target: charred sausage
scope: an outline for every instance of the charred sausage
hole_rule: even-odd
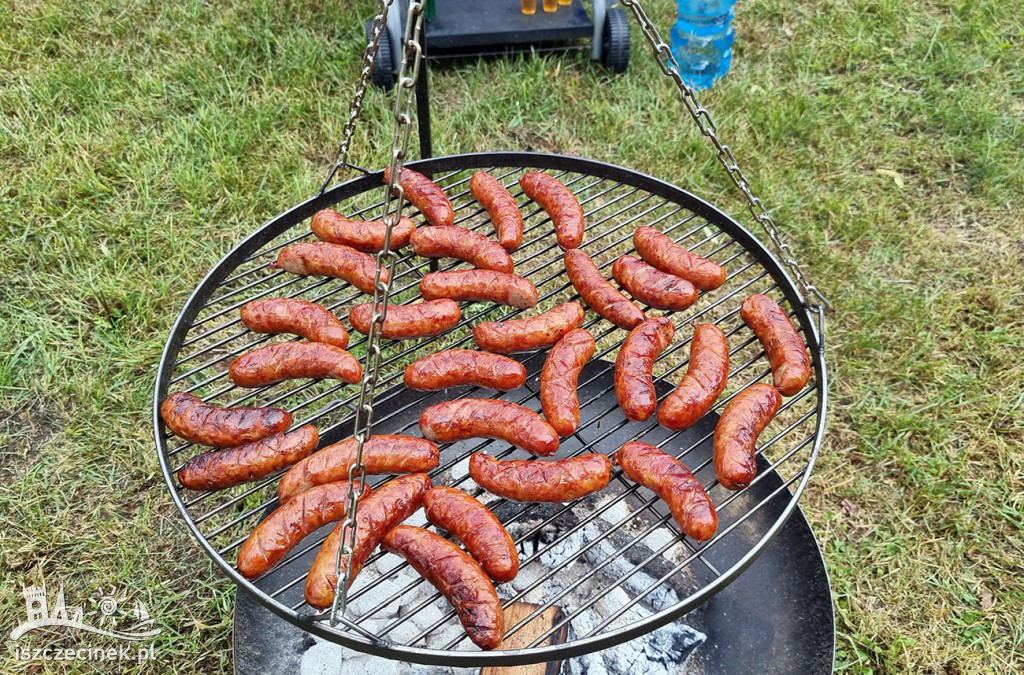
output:
[[[633,241],[635,249],[647,263],[662,271],[688,280],[701,290],[712,290],[721,286],[726,278],[726,270],[715,263],[693,254],[656,229],[643,225],[634,232]]]
[[[465,398],[435,404],[424,410],[420,417],[419,424],[424,437],[434,442],[445,443],[470,438],[488,438],[506,441],[534,455],[546,456],[556,453],[560,440],[554,429],[535,412],[517,404],[506,401],[489,399]]]
[[[423,500],[426,516],[432,524],[449,532],[461,541],[468,551],[478,562],[491,579],[499,583],[511,581],[517,575],[519,568],[519,558],[512,538],[495,515],[482,503],[463,491],[450,487],[435,487],[427,492]]]
[[[450,202],[440,187],[424,175],[411,169],[403,167],[399,181],[406,199],[423,214],[426,219],[433,225],[452,225],[454,221],[454,213]],[[386,184],[390,178],[390,167],[385,167],[383,180]]]
[[[568,333],[550,350],[543,367],[540,382],[540,397],[545,417],[560,436],[565,437],[574,434],[580,422],[580,408],[577,391],[579,374],[583,367],[594,355],[596,344],[592,335],[584,329],[576,329]]]
[[[710,539],[717,529],[718,520],[716,511],[709,497],[699,482],[681,462],[652,445],[641,442],[628,442],[615,455],[616,462],[630,479],[654,491],[667,505],[674,518],[684,533],[700,542]]]
[[[304,538],[327,523],[345,519],[347,512],[347,496],[349,485],[347,480],[318,486],[306,492],[290,502],[279,507],[257,526],[239,549],[236,566],[239,572],[247,578],[252,579],[262,575],[271,569],[293,548]],[[369,486],[357,484],[353,487],[363,500],[370,492]]]
[[[246,444],[287,430],[292,422],[292,413],[276,408],[236,407],[228,408],[207,404],[192,394],[180,392],[167,397],[161,406],[161,417],[169,429],[178,436],[196,444],[217,447],[231,447]]]
[[[757,469],[756,454],[757,438],[777,412],[781,404],[781,396],[774,386],[759,382],[742,391],[727,405],[718,422],[714,434],[713,446],[714,466],[719,481],[725,488],[734,490],[746,487],[755,478]]]
[[[514,269],[513,261],[506,250],[498,243],[483,235],[465,228],[456,226],[433,226],[419,228],[412,234],[411,241],[413,252],[422,257],[454,257],[469,263],[480,269],[486,269],[509,273]]]
[[[440,299],[406,305],[389,305],[382,329],[381,335],[388,339],[403,340],[437,335],[457,325],[461,318],[461,310],[455,301],[448,299]],[[355,330],[365,334],[369,333],[371,323],[373,307],[370,302],[354,306],[350,312],[349,320]]]
[[[764,348],[771,366],[774,385],[782,395],[791,396],[800,391],[808,382],[810,375],[810,359],[803,340],[783,309],[769,297],[761,294],[754,294],[745,299],[741,306],[740,314],[745,323],[754,331]]]
[[[726,386],[729,372],[729,353],[725,335],[716,324],[704,323],[696,326],[691,344],[688,369],[678,386],[662,403],[657,412],[658,423],[667,428],[676,431],[689,428],[709,411]]]
[[[488,211],[491,220],[494,225],[500,245],[508,252],[512,252],[520,246],[523,234],[523,223],[522,216],[516,201],[505,187],[496,179],[486,172],[481,171],[474,174],[470,180],[470,190],[479,203]]]
[[[698,292],[695,286],[689,281],[680,277],[662,272],[657,269],[630,255],[622,255],[613,265],[612,273],[619,285],[638,301],[658,309],[677,311],[685,310],[697,300]]]
[[[519,182],[525,194],[540,205],[550,216],[555,227],[558,244],[562,249],[575,249],[582,243],[584,234],[584,212],[574,194],[563,183],[546,173],[534,171],[527,173],[520,178]]]
[[[654,414],[657,404],[657,398],[652,375],[654,362],[663,350],[671,343],[675,330],[670,320],[664,317],[656,317],[642,323],[631,331],[623,343],[616,360],[614,380],[617,399],[627,418],[633,421],[645,421]]]
[[[473,328],[473,336],[478,346],[483,350],[500,353],[511,353],[539,349],[553,346],[568,332],[580,326],[584,319],[584,309],[578,302],[569,302],[557,306],[534,317],[497,322],[482,322]]]
[[[364,293],[373,294],[376,263],[375,258],[348,246],[323,242],[303,242],[290,245],[281,250],[276,263],[271,263],[270,267],[283,269],[290,273],[305,276],[314,275],[332,277],[346,281]],[[390,278],[387,269],[381,269],[381,281],[385,282]]]
[[[311,228],[315,236],[321,241],[349,246],[361,252],[370,253],[377,252],[383,249],[386,230],[385,224],[382,220],[366,221],[351,220],[330,209],[325,209],[313,214]],[[407,245],[415,228],[414,222],[403,216],[392,229],[391,239],[389,249],[393,251],[400,249]]]
[[[536,287],[525,278],[512,274],[490,270],[453,270],[429,273],[420,280],[419,289],[423,298],[427,300],[442,298],[448,298],[458,301],[489,301],[522,309],[533,307],[538,303],[538,293]]]
[[[412,515],[421,505],[424,494],[433,486],[427,474],[420,473],[400,477],[381,485],[369,496],[361,500],[356,517],[356,535],[349,586],[361,570],[367,559],[387,532]],[[332,604],[338,583],[336,571],[336,560],[342,534],[349,535],[343,521],[337,525],[326,538],[314,560],[306,580],[305,599],[310,606],[320,609],[326,608]],[[346,569],[348,557],[342,556],[341,569]],[[288,505],[301,501],[306,492],[289,502]]]
[[[630,330],[646,319],[644,312],[617,290],[608,282],[588,255],[578,248],[565,251],[565,268],[571,282],[586,303],[599,314],[620,328]]]
[[[477,452],[471,456],[469,471],[473,480],[490,492],[510,500],[521,502],[565,502],[578,499],[603,489],[609,482],[611,469],[608,457],[598,453],[585,454],[563,460],[510,460],[500,461],[486,454]]]
[[[405,385],[411,389],[424,390],[436,390],[465,385],[472,385],[505,391],[524,386],[527,377],[525,367],[517,361],[505,356],[472,350],[453,349],[435,353],[418,360],[406,367],[404,378]]]
[[[382,542],[385,549],[404,558],[422,576],[443,594],[452,605],[471,640],[483,650],[492,650],[500,645],[504,635],[504,618],[501,604],[493,585],[479,564],[455,544],[425,529],[409,526],[400,526],[390,530]]]
[[[332,378],[356,384],[362,376],[362,369],[355,357],[345,350],[331,345],[314,342],[291,341],[271,344],[251,351],[236,358],[229,366],[229,378],[238,386],[251,388],[263,386],[290,379],[313,378]]]
[[[218,490],[265,477],[290,466],[308,456],[315,448],[318,442],[318,433],[315,426],[307,425],[295,430],[264,438],[249,444],[229,449],[208,451],[191,458],[178,472],[178,478],[184,487],[196,490]]]
[[[366,475],[422,473],[436,468],[439,462],[439,450],[435,444],[421,438],[403,435],[374,435],[364,444],[362,458]],[[298,463],[283,475],[278,485],[278,496],[281,503],[285,503],[297,495],[317,485],[348,479],[350,467],[355,463],[358,443],[355,438],[350,438],[324,448]]]
[[[303,300],[290,298],[268,298],[249,302],[241,308],[241,319],[244,325],[254,332],[263,333],[291,333],[305,338],[310,341],[323,343],[344,349],[348,346],[349,336],[342,322],[332,313],[320,305]]]

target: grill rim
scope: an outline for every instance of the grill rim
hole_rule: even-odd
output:
[[[159,413],[160,403],[166,398],[175,364],[170,355],[176,355],[204,304],[230,275],[263,246],[323,208],[382,185],[383,170],[356,177],[301,202],[265,222],[220,259],[193,290],[173,324],[160,359],[153,392],[153,432],[160,466],[167,488],[192,535],[227,577],[274,613],[310,633],[365,653],[423,664],[462,667],[523,665],[587,654],[640,637],[688,613],[721,591],[750,566],[770,543],[792,515],[811,476],[825,435],[827,403],[827,375],[822,328],[782,264],[765,245],[733,217],[692,193],[650,175],[597,160],[557,154],[507,151],[457,154],[410,162],[406,165],[427,174],[465,171],[490,167],[571,171],[641,189],[687,209],[729,235],[766,270],[794,311],[807,344],[815,371],[816,416],[814,439],[806,465],[794,477],[782,481],[763,502],[774,500],[786,489],[791,489],[789,500],[772,526],[737,562],[712,581],[675,605],[621,628],[564,644],[514,650],[476,651],[446,651],[396,644],[376,638],[343,616],[335,629],[319,619],[321,615],[295,611],[275,600],[227,562],[199,530],[174,483],[173,466],[169,463],[166,430]],[[352,633],[341,631],[346,626]]]

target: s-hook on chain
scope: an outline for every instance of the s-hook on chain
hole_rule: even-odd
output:
[[[717,157],[736,186],[745,196],[750,213],[762,227],[780,254],[783,262],[793,274],[802,290],[808,307],[819,314],[819,321],[823,321],[824,310],[829,307],[828,301],[820,290],[809,282],[793,251],[783,238],[781,233],[760,198],[755,196],[730,147],[722,142],[717,135],[717,129],[707,109],[700,104],[693,89],[680,76],[678,65],[669,46],[664,41],[640,4],[638,0],[620,0],[621,4],[629,8],[640,26],[645,37],[653,49],[655,59],[664,74],[672,78],[681,92],[685,106],[704,136],[708,137],[717,151]],[[818,339],[823,339],[823,332]]]
[[[424,0],[410,0],[405,26],[403,56],[399,72],[394,113],[395,128],[384,202],[385,235],[383,248],[378,254],[374,282],[373,311],[366,345],[366,360],[356,412],[354,435],[357,441],[356,460],[349,469],[346,519],[340,526],[340,542],[335,563],[337,586],[331,609],[330,626],[335,627],[346,607],[348,586],[353,573],[353,553],[356,540],[358,501],[365,475],[365,467],[362,460],[363,448],[370,436],[373,414],[372,400],[379,375],[381,358],[380,335],[385,318],[396,254],[390,246],[393,227],[399,222],[404,204],[404,192],[400,183],[400,177],[407,154],[411,131],[413,94],[418,77],[423,53],[421,40],[424,14]],[[382,281],[381,274],[386,267],[389,278]],[[358,491],[354,488],[356,479],[361,484]],[[347,557],[342,575],[342,557]],[[379,37],[379,32],[372,36],[372,41]],[[372,51],[377,51],[374,43]]]

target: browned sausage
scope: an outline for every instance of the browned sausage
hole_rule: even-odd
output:
[[[596,344],[592,335],[584,329],[577,329],[568,333],[550,350],[543,367],[540,382],[540,397],[545,417],[560,436],[565,437],[574,434],[580,422],[580,408],[577,391],[579,374],[583,367],[592,357],[595,351]]]
[[[516,250],[521,244],[523,233],[523,223],[522,216],[516,201],[505,187],[496,179],[486,172],[481,171],[474,174],[470,180],[470,190],[479,203],[488,211],[491,220],[494,225],[500,245],[508,252]]]
[[[239,356],[229,366],[229,377],[236,385],[250,388],[259,387],[290,379],[311,378],[332,378],[356,384],[362,376],[362,369],[355,357],[345,350],[331,345],[314,342],[290,341],[267,345]]]
[[[348,347],[349,335],[342,322],[332,313],[320,305],[303,300],[290,298],[268,298],[249,302],[241,308],[241,321],[252,331],[262,333],[292,333],[313,341],[332,345],[341,348]]]
[[[716,324],[704,323],[696,326],[691,344],[688,369],[678,386],[662,403],[657,412],[658,423],[667,428],[676,431],[689,428],[709,411],[726,386],[729,372],[729,353],[725,335]]]
[[[478,452],[471,455],[469,471],[473,480],[490,492],[510,500],[521,502],[565,502],[577,499],[604,489],[610,480],[610,463],[607,456],[597,453],[586,454],[562,460],[510,460],[500,461],[486,454]]]
[[[670,320],[664,317],[656,317],[642,323],[631,331],[623,343],[616,360],[615,371],[615,387],[617,399],[627,418],[633,421],[645,421],[654,414],[657,404],[657,398],[652,375],[654,363],[658,356],[673,340],[675,329]]]
[[[491,650],[500,645],[504,635],[504,618],[501,604],[493,585],[477,562],[455,544],[425,529],[409,526],[399,526],[390,531],[382,542],[385,549],[403,557],[422,576],[446,597],[456,611],[468,636],[480,649]]]
[[[419,228],[412,234],[411,243],[413,251],[421,257],[454,257],[469,263],[480,269],[488,269],[511,274],[514,268],[513,260],[501,245],[485,236],[462,227],[454,226],[433,226]]]
[[[472,350],[453,349],[438,352],[415,361],[406,368],[404,378],[405,385],[411,389],[424,390],[436,390],[465,385],[472,385],[505,391],[524,386],[527,377],[525,367],[517,361],[505,356]]]
[[[772,369],[774,386],[785,396],[792,396],[801,390],[807,383],[810,376],[810,360],[804,341],[782,308],[770,298],[761,294],[754,294],[745,299],[741,306],[740,314],[745,323],[754,331],[764,348]]]
[[[374,294],[375,258],[348,246],[323,242],[303,242],[290,245],[281,250],[276,263],[271,263],[270,267],[283,269],[290,273],[305,276],[314,275],[338,278],[348,282],[364,293]],[[381,281],[385,282],[390,278],[387,269],[381,269]]]
[[[420,473],[400,477],[381,485],[368,497],[361,500],[356,517],[356,539],[353,551],[352,567],[349,586],[361,570],[367,559],[387,532],[412,515],[421,505],[424,494],[433,486],[427,474]],[[320,609],[326,608],[332,604],[338,583],[336,571],[336,560],[343,531],[348,537],[348,530],[343,522],[338,524],[327,537],[313,561],[305,586],[305,599],[310,606]],[[347,556],[341,558],[342,572],[347,568]],[[301,501],[306,492],[294,499],[287,504]]]
[[[381,334],[384,338],[397,340],[410,339],[437,335],[457,325],[461,318],[461,311],[457,303],[449,299],[440,299],[406,305],[389,305]],[[369,333],[373,309],[372,302],[353,306],[349,316],[350,323],[355,330],[365,334]]]
[[[637,251],[646,262],[663,272],[687,279],[701,290],[712,290],[721,286],[726,278],[726,270],[715,263],[693,254],[656,229],[643,225],[634,232],[633,243]]]
[[[178,436],[196,444],[217,447],[231,447],[253,442],[270,435],[288,430],[292,422],[292,413],[276,408],[266,407],[239,407],[227,408],[204,403],[201,399],[191,394],[180,392],[167,397],[161,407],[161,417],[169,429]]]
[[[322,241],[337,244],[343,244],[366,253],[377,252],[383,249],[386,230],[384,220],[364,221],[351,220],[330,209],[325,209],[313,214],[311,228],[315,236]],[[402,217],[392,230],[389,250],[398,250],[407,245],[415,228],[414,223],[408,218]]]
[[[459,301],[489,301],[522,309],[533,307],[538,303],[538,293],[536,287],[528,280],[517,275],[489,270],[453,270],[429,273],[420,280],[419,289],[423,298],[428,300],[442,298],[448,298]]]
[[[423,410],[418,424],[424,437],[435,442],[444,443],[470,438],[488,438],[506,441],[534,455],[546,456],[556,453],[560,440],[554,429],[535,412],[512,402],[490,399],[465,398],[435,404]]]
[[[423,473],[437,467],[439,460],[439,451],[436,445],[422,438],[403,435],[374,435],[364,444],[362,458],[366,475]],[[278,498],[283,503],[316,485],[347,479],[350,467],[354,464],[358,445],[355,438],[350,438],[326,447],[300,462],[283,475],[278,485]]]
[[[692,283],[680,277],[662,272],[657,269],[630,255],[622,255],[613,265],[612,273],[619,285],[630,293],[635,299],[652,307],[665,310],[682,311],[691,306],[698,299],[698,291]]]
[[[739,489],[748,486],[756,475],[757,468],[756,455],[757,438],[777,412],[781,404],[781,396],[774,386],[759,382],[742,391],[727,405],[718,422],[714,433],[713,450],[715,471],[720,483],[728,489]]]
[[[473,329],[474,339],[479,347],[487,351],[502,353],[511,353],[539,349],[552,346],[568,332],[580,326],[584,319],[584,309],[578,302],[569,302],[557,306],[534,317],[497,322],[482,322]]]
[[[711,500],[699,482],[681,462],[652,445],[641,442],[628,442],[615,455],[616,462],[630,479],[654,491],[668,506],[670,511],[684,533],[700,542],[710,539],[717,529],[718,521],[717,514]]]
[[[577,248],[565,251],[565,268],[570,280],[586,304],[602,316],[620,328],[630,330],[646,319],[644,312],[621,293],[613,288],[587,254]]]
[[[432,225],[452,225],[454,221],[454,213],[450,202],[440,187],[424,175],[408,168],[403,167],[401,174],[400,183],[406,199],[423,214]],[[384,171],[383,182],[388,183],[390,176],[390,167],[386,167]]]
[[[483,504],[465,492],[451,487],[436,487],[426,493],[424,500],[424,507],[427,518],[432,524],[449,532],[461,541],[468,551],[478,562],[491,579],[499,583],[508,582],[515,578],[519,569],[519,558],[512,538],[495,515]]]
[[[178,478],[184,487],[196,490],[218,490],[265,477],[290,466],[308,456],[318,444],[318,433],[315,426],[307,425],[295,430],[265,438],[236,448],[209,451],[191,458],[178,472]]]
[[[527,173],[518,180],[525,194],[540,205],[550,216],[555,227],[558,244],[562,249],[575,249],[582,243],[584,234],[584,212],[574,194],[563,183],[546,173],[533,171]]]
[[[259,577],[271,569],[295,546],[304,538],[326,524],[346,518],[348,504],[347,495],[349,484],[347,480],[318,486],[304,493],[297,498],[279,507],[257,526],[239,549],[236,566],[239,572],[248,579]],[[358,484],[354,486],[362,501],[370,492],[369,486]]]

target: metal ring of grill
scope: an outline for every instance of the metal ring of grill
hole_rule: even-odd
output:
[[[820,449],[825,425],[826,379],[823,344],[818,325],[777,258],[730,216],[682,189],[640,173],[596,161],[556,155],[508,152],[457,155],[409,163],[410,167],[434,176],[454,204],[457,224],[491,235],[491,220],[467,190],[473,171],[487,169],[507,186],[520,204],[525,223],[524,244],[514,254],[516,272],[532,280],[541,294],[537,308],[525,311],[484,303],[463,303],[463,321],[439,337],[387,344],[383,353],[382,391],[376,392],[374,433],[418,434],[418,412],[438,400],[468,396],[503,398],[540,410],[538,377],[546,352],[522,355],[529,376],[526,387],[503,394],[469,388],[428,393],[408,391],[401,383],[406,363],[447,347],[475,348],[470,330],[477,322],[531,315],[578,296],[566,277],[550,218],[521,192],[516,180],[527,169],[549,170],[573,190],[586,211],[585,249],[609,279],[612,261],[630,251],[633,229],[647,223],[729,270],[725,286],[701,295],[695,306],[672,316],[678,335],[655,365],[659,396],[663,399],[686,370],[691,322],[718,322],[729,339],[731,368],[728,389],[700,424],[674,434],[655,422],[630,423],[615,404],[610,384],[614,358],[626,334],[588,309],[585,324],[598,341],[597,353],[580,377],[581,429],[561,445],[557,458],[590,452],[612,453],[627,440],[645,440],[680,458],[704,484],[720,513],[719,533],[699,547],[684,537],[658,498],[615,472],[607,490],[574,503],[550,505],[508,503],[478,489],[463,469],[471,452],[481,449],[499,457],[523,457],[509,444],[479,439],[442,446],[441,464],[430,474],[436,484],[451,484],[476,494],[500,516],[520,548],[523,582],[498,586],[506,605],[521,599],[564,611],[553,628],[523,649],[482,652],[470,643],[446,601],[394,555],[376,551],[351,588],[351,609],[335,628],[303,601],[302,589],[309,564],[331,525],[304,539],[272,572],[253,583],[240,575],[233,564],[237,550],[256,524],[277,505],[275,476],[219,492],[196,492],[182,488],[174,473],[198,449],[170,435],[159,416],[159,405],[170,392],[188,391],[219,405],[276,405],[293,411],[296,427],[313,422],[321,431],[321,447],[351,435],[358,386],[332,381],[291,381],[256,390],[237,389],[226,376],[232,358],[278,337],[252,333],[240,323],[238,308],[259,297],[291,296],[320,303],[340,316],[368,298],[338,279],[296,276],[266,267],[285,244],[313,239],[306,220],[326,206],[353,218],[380,218],[381,172],[358,177],[314,197],[272,219],[223,258],[196,288],[175,322],[161,358],[154,394],[154,434],[161,467],[173,500],[202,547],[226,575],[272,611],[309,632],[357,650],[404,661],[455,666],[512,665],[561,659],[603,649],[652,631],[702,604],[744,571],[768,545],[796,507]],[[809,345],[814,371],[809,386],[789,399],[759,441],[759,475],[748,489],[732,493],[716,483],[710,461],[711,437],[718,414],[740,389],[771,378],[765,353],[738,315],[743,298],[758,291],[773,296],[790,314]],[[392,303],[417,301],[417,283],[433,264],[406,251],[396,265]],[[409,620],[433,606],[441,617],[425,627]],[[553,646],[546,641],[567,623],[569,639]],[[366,338],[355,333],[349,349],[359,358]],[[528,622],[507,626],[507,638]],[[442,269],[467,267],[445,260]],[[396,607],[397,619],[380,620]]]

